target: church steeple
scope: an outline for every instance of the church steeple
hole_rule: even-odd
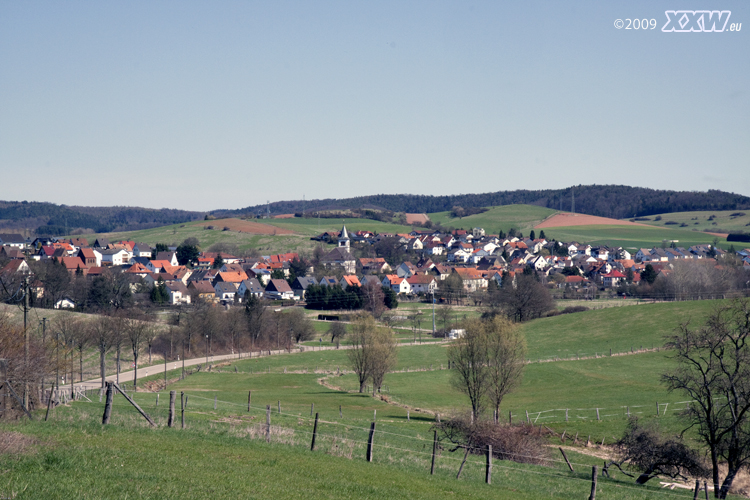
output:
[[[338,247],[350,248],[350,241],[347,230],[344,223],[340,235],[338,239]]]

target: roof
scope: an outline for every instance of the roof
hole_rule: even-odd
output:
[[[348,286],[361,286],[361,284],[358,278],[354,275],[346,275],[341,278],[345,281]]]
[[[271,279],[266,287],[266,291],[269,292],[276,291],[281,293],[286,292],[293,292],[286,280],[280,279]]]
[[[217,276],[217,280],[225,282],[234,283],[240,283],[248,278],[247,274],[243,271],[235,272],[237,271],[231,271],[227,272],[219,272]]]
[[[195,291],[201,294],[205,294],[206,293],[210,294],[214,294],[215,290],[213,286],[207,281],[193,281],[189,283],[187,288],[191,291]]]
[[[317,282],[314,278],[310,277],[297,277],[294,281],[292,285],[292,289],[302,289],[304,290],[311,285],[317,284]]]
[[[406,279],[406,281],[411,285],[418,285],[416,284],[427,285],[436,281],[435,277],[431,275],[418,274]]]

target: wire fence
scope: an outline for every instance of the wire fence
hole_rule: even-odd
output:
[[[376,412],[371,418],[350,408],[322,408],[316,412],[314,406],[299,403],[249,404],[208,396],[193,391],[181,393],[185,398],[184,412],[187,431],[200,433],[217,432],[226,433],[235,438],[255,440],[309,450],[315,433],[315,452],[357,460],[366,460],[368,445],[372,445],[372,462],[393,465],[415,473],[428,474],[433,455],[432,421],[416,420],[409,424],[389,417],[379,419]],[[550,454],[536,455],[502,452],[506,459],[493,462],[494,470],[527,477],[531,475],[565,481],[572,490],[589,493],[592,462],[600,460],[581,461],[558,458],[550,450]],[[469,447],[465,458],[466,446],[458,446],[445,442],[438,442],[435,448],[435,474],[454,477],[461,468],[461,481],[484,481],[487,464],[485,448]],[[598,485],[602,498],[607,498],[605,491],[628,490],[634,495],[627,498],[691,498],[691,492],[639,487],[624,475],[610,471],[612,479],[607,481],[600,478]],[[159,426],[166,427],[169,411],[169,393],[130,393]],[[119,425],[148,424],[124,398],[114,397],[112,424]],[[97,418],[104,405],[98,402],[98,391],[88,391],[88,397],[78,401],[91,410],[86,418]],[[175,428],[181,428],[180,393],[176,393]],[[540,419],[547,413],[562,410],[548,410],[535,413]],[[665,487],[674,487],[674,483],[664,483]],[[529,465],[529,461],[543,465]],[[568,462],[575,472],[569,471]],[[342,414],[351,411],[354,415]],[[374,430],[369,425],[376,423]]]

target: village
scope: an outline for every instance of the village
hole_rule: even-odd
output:
[[[511,229],[508,234],[490,235],[477,226],[470,231],[459,229],[450,232],[416,229],[407,234],[377,234],[367,231],[349,231],[344,224],[340,232],[327,232],[312,238],[322,245],[335,245],[331,250],[321,246],[315,259],[292,252],[251,258],[219,252],[199,251],[195,245],[187,245],[192,251],[180,261],[180,247],[157,246],[131,241],[111,242],[104,238],[28,239],[19,234],[0,234],[0,276],[21,275],[30,270],[29,264],[53,262],[63,267],[71,277],[90,281],[107,273],[121,275],[134,295],[146,296],[160,304],[178,306],[201,301],[225,305],[240,304],[252,296],[269,300],[305,302],[307,289],[312,285],[350,287],[375,286],[390,290],[402,300],[445,300],[448,292],[455,297],[467,297],[509,284],[516,287],[518,274],[532,274],[550,290],[563,290],[571,296],[590,297],[595,290],[613,295],[620,286],[637,287],[643,280],[650,284],[660,277],[669,277],[677,262],[717,268],[729,252],[709,243],[684,248],[671,241],[658,248],[627,249],[548,240],[542,229],[537,237],[533,229],[527,238]],[[82,308],[84,298],[65,291],[47,305],[56,308]],[[735,266],[750,271],[750,249],[732,250]],[[37,300],[46,297],[44,278],[39,275],[31,285]],[[388,253],[389,257],[354,257],[380,253],[371,249],[384,247],[398,251]]]

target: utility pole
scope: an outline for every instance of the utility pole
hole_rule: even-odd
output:
[[[433,337],[434,337],[436,332],[435,321],[435,306],[434,289],[431,291],[432,295],[432,309]]]
[[[27,413],[29,410],[29,387],[28,383],[29,369],[29,332],[27,326],[27,314],[29,310],[29,277],[27,273],[24,278],[24,303],[23,307],[24,319],[24,362],[25,370],[24,383],[23,406]]]

